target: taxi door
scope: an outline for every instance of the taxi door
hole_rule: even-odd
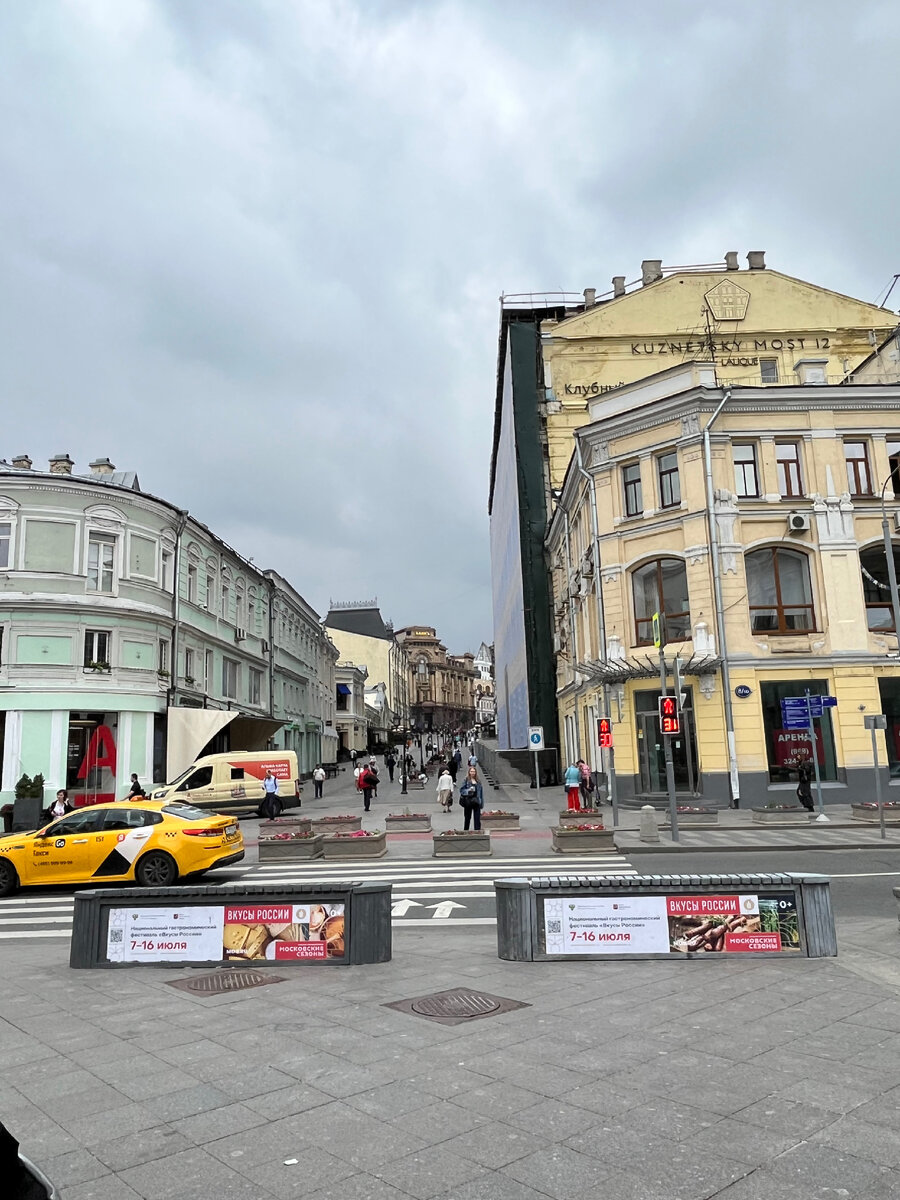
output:
[[[135,861],[144,851],[156,832],[155,827],[163,824],[163,816],[159,812],[124,805],[103,809],[101,825],[90,837],[90,870],[92,879],[130,877]]]
[[[90,878],[91,846],[92,836],[100,825],[102,813],[88,806],[69,814],[30,840],[29,852],[22,865],[28,884],[43,883],[50,884],[74,882]]]

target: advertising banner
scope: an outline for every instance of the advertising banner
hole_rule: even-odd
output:
[[[292,961],[339,959],[345,956],[345,907],[343,903],[302,904],[186,906],[177,910],[160,908],[118,908],[110,910],[107,937],[107,959],[111,962],[202,962],[267,960]]]
[[[543,922],[546,954],[553,955],[653,954],[725,952],[797,952],[801,950],[795,892],[768,895],[570,896],[543,898]]]

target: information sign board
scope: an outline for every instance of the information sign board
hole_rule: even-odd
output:
[[[528,733],[528,748],[533,751],[539,751],[544,749],[544,732],[542,726],[530,726]]]

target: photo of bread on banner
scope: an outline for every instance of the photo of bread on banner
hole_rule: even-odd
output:
[[[735,914],[728,916],[709,916],[687,915],[670,918],[670,943],[673,950],[684,952],[713,952],[724,951],[726,934],[731,933],[759,933],[762,927],[759,914]]]
[[[309,922],[243,923],[227,923],[224,927],[224,952],[226,960],[236,961],[275,959],[275,943],[326,942],[328,957],[341,957],[345,954],[344,933],[344,916],[341,905],[315,905],[310,908]]]

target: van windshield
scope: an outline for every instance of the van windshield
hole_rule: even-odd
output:
[[[172,787],[183,781],[190,773],[194,769],[193,764],[182,772],[172,780],[168,781],[166,787]]]

